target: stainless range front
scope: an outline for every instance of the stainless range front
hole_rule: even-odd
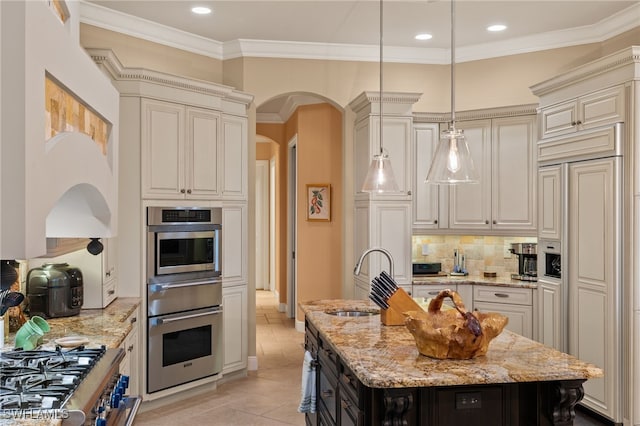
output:
[[[221,256],[220,235],[222,231],[221,208],[200,209],[148,207],[148,224],[147,337],[147,392],[151,393],[215,375],[221,371],[223,351],[222,342],[222,292],[220,260]]]

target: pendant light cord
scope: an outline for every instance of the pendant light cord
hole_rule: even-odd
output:
[[[455,130],[455,15],[454,0],[451,0],[451,128]]]
[[[379,123],[379,146],[380,150],[379,154],[383,155],[382,135],[383,127],[383,62],[383,0],[380,0],[380,7],[379,14],[380,28],[379,32],[380,36],[379,50],[380,55],[379,68]]]

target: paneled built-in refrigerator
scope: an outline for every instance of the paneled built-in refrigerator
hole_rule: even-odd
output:
[[[541,204],[539,231],[542,257],[547,245],[551,250],[555,244],[561,255],[561,277],[544,276],[545,271],[541,270],[538,298],[542,309],[539,323],[540,340],[596,365],[604,370],[604,377],[587,381],[584,385],[585,394],[582,404],[616,422],[622,422],[623,357],[622,310],[622,264],[625,233],[623,215],[624,200],[623,161],[623,124],[617,124],[538,142],[540,200]],[[541,268],[545,268],[545,261],[540,259]]]

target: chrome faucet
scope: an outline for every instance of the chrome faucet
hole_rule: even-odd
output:
[[[361,271],[362,262],[367,255],[372,252],[379,252],[385,255],[389,262],[389,275],[394,279],[394,269],[393,260],[390,252],[385,249],[381,248],[371,248],[364,251],[357,262],[354,271],[354,275],[359,275]]]

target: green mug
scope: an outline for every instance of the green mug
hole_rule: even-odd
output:
[[[38,341],[44,334],[42,330],[28,321],[16,332],[15,345],[16,348],[21,348],[24,350],[31,350],[35,349],[38,345]]]

